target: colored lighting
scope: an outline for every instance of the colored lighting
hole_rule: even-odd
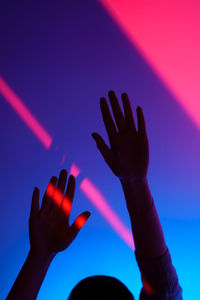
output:
[[[47,188],[46,193],[54,202],[58,207],[61,207],[63,212],[69,217],[71,210],[72,204],[70,200],[69,200],[65,195],[63,199],[63,195],[57,188],[56,191],[54,187],[50,182]],[[75,224],[78,229],[80,229],[83,227],[87,220],[88,219],[81,215],[77,217],[75,221]]]
[[[62,203],[62,209],[64,213],[68,216],[69,216],[71,210],[72,204],[70,200],[69,200],[65,195],[63,199],[63,195],[57,188],[55,191],[55,188],[50,182],[47,188],[46,193],[48,196],[48,197],[52,198],[55,204],[59,207],[60,207]]]
[[[133,250],[134,250],[134,244],[132,234],[130,230],[126,227],[117,215],[112,209],[109,205],[104,197],[101,193],[88,178],[86,178],[80,183],[80,188],[82,191],[88,198],[99,211],[106,220],[112,227],[127,245]]]
[[[134,46],[140,53],[163,81],[169,90],[174,94],[175,98],[200,129],[200,86],[199,81],[200,59],[200,41],[199,37],[200,27],[200,5],[199,1],[181,1],[183,0],[153,1],[111,0],[101,0],[101,2],[109,13],[127,36]]]
[[[62,209],[65,214],[68,215],[70,214],[72,205],[71,201],[65,196],[62,204]]]
[[[4,78],[0,77],[0,92],[5,99],[30,129],[40,141],[46,149],[49,149],[51,145],[53,140],[52,138],[42,126],[25,105],[22,101],[12,90],[8,85],[3,79]]]
[[[63,194],[57,189],[55,190],[54,184],[53,186],[50,182],[47,188],[46,193],[48,197],[52,198],[56,205],[60,206],[62,202],[63,196]]]
[[[65,164],[64,163],[66,159],[66,153],[64,153],[62,157],[61,164],[61,166]]]
[[[134,249],[134,244],[131,231],[127,228],[120,219],[115,213],[106,201],[106,200],[100,192],[92,183],[89,179],[85,178],[81,183],[80,187],[84,193],[100,212],[108,222],[124,241],[133,251]],[[39,123],[19,98],[12,90],[4,80],[0,76],[0,92],[11,106],[22,119],[29,128],[36,136],[41,142],[46,149],[49,149],[52,143],[53,139]],[[57,190],[55,192],[55,187],[50,183],[47,188],[46,193],[59,207],[62,202],[62,208],[65,214],[69,216],[71,210],[72,204],[70,200],[63,196],[61,192]],[[76,177],[80,174],[81,171],[77,165],[73,162],[69,173]],[[83,216],[79,216],[75,221],[78,228],[82,228],[87,220]],[[66,157],[65,153],[62,158],[62,163],[64,163]],[[56,150],[58,150],[58,146],[56,146]]]
[[[58,207],[60,207],[63,199],[63,194],[57,189],[56,189],[53,195],[53,199],[55,203],[56,203]]]
[[[152,296],[154,293],[154,291],[150,284],[145,280],[143,276],[142,277],[142,281],[144,289],[148,295]]]
[[[75,221],[75,224],[78,229],[81,229],[83,227],[87,220],[84,216],[80,215],[80,217],[79,215]]]
[[[72,165],[69,173],[73,175],[75,178],[79,175],[81,171],[77,166],[77,165],[73,163]]]
[[[49,182],[46,192],[47,196],[51,198],[53,197],[54,190],[55,190],[54,186],[50,183]]]

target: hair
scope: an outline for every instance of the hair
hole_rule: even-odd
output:
[[[101,275],[97,275],[97,276],[88,277],[82,280],[74,287],[69,296],[68,300],[113,300],[111,299],[120,300],[134,300],[133,296],[129,290],[122,282],[117,279],[113,277],[105,276]]]

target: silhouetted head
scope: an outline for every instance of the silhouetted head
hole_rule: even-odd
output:
[[[123,300],[134,300],[134,298],[130,291],[128,289],[122,282],[117,279],[113,277],[105,276],[101,276],[100,275],[96,276],[88,277],[82,280],[75,286],[71,292],[69,297],[68,300]]]

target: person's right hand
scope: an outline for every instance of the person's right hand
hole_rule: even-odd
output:
[[[105,98],[101,98],[100,101],[101,110],[110,145],[110,149],[105,143],[102,137],[97,133],[93,133],[92,136],[96,142],[97,146],[106,162],[116,176],[117,176],[122,180],[134,180],[138,178],[146,178],[149,161],[149,150],[148,141],[143,113],[141,108],[137,106],[138,131],[136,128],[128,96],[126,93],[122,94],[122,99],[124,111],[124,115],[122,112],[116,96],[114,92],[112,90],[108,93],[116,125],[115,124],[109,110],[107,102]]]

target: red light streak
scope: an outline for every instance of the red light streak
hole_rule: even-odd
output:
[[[3,79],[4,78],[0,77],[0,92],[5,99],[30,129],[40,141],[46,149],[49,149],[51,145],[53,140],[52,138],[42,126],[25,105],[22,101],[12,90],[8,85]]]
[[[47,188],[46,193],[54,202],[58,207],[61,207],[62,211],[69,217],[71,211],[72,203],[72,202],[57,189],[55,191],[55,188],[50,182]],[[87,220],[83,215],[81,215],[77,217],[75,221],[75,224],[78,229],[80,229],[83,227]]]
[[[103,5],[140,53],[145,58],[149,64],[155,71],[168,88],[174,95],[179,103],[186,112],[193,120],[200,130],[200,86],[199,81],[200,59],[200,41],[199,37],[200,27],[200,5],[199,1],[184,1],[180,0],[156,1],[110,0],[100,0]]]
[[[72,204],[70,200],[65,196],[61,193],[59,189],[57,189],[55,190],[54,184],[53,186],[50,182],[49,184],[46,191],[47,196],[51,198],[58,207],[60,207],[62,204],[62,209],[64,213],[68,216],[69,216],[71,210]]]
[[[79,215],[75,221],[75,224],[78,229],[81,229],[83,227],[87,220],[84,216],[80,215],[80,217]]]
[[[54,186],[50,183],[49,182],[46,192],[47,196],[51,198],[53,197],[54,190],[55,190]]]
[[[101,193],[88,178],[86,178],[80,183],[80,188],[82,191],[88,198],[99,211],[103,216],[106,220],[112,227],[127,245],[133,250],[134,250],[134,244],[132,234],[130,230],[126,227],[117,215],[112,209],[109,205],[104,197]]]
[[[144,289],[145,290],[147,294],[152,296],[154,293],[154,291],[150,284],[145,280],[143,276],[142,277],[142,281]]]
[[[65,196],[62,204],[62,209],[65,214],[68,215],[70,214],[72,205],[71,201]]]
[[[53,199],[57,206],[60,207],[63,199],[63,194],[57,189],[56,189],[53,195]]]
[[[85,178],[82,182],[80,186],[81,189],[84,193],[95,206],[113,228],[130,248],[134,251],[134,245],[132,236],[131,232],[123,223],[120,219],[115,213],[109,205],[106,200],[97,188],[93,185],[89,179]],[[53,140],[52,138],[36,119],[33,115],[24,104],[3,79],[4,78],[0,77],[0,92],[5,99],[16,112],[22,119],[28,127],[36,136],[41,142],[46,149],[49,149],[51,145]],[[71,210],[72,204],[70,200],[65,196],[64,199],[62,194],[59,190],[55,190],[55,187],[50,183],[47,188],[46,193],[59,207],[62,203],[62,209],[65,214],[69,216]],[[80,174],[81,171],[77,165],[73,162],[69,173],[76,177]],[[75,221],[76,226],[81,229],[87,220],[84,216],[79,216]],[[63,164],[66,157],[66,154],[64,154],[62,160]],[[58,150],[58,146],[56,146],[56,150]]]

